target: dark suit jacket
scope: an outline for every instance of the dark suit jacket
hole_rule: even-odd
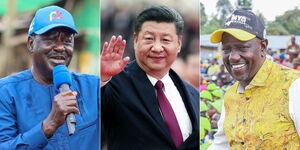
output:
[[[164,122],[161,114],[159,110],[159,105],[155,93],[155,89],[147,77],[145,72],[139,67],[136,61],[131,61],[121,73],[113,77],[108,84],[101,88],[102,112],[102,121],[104,130],[107,140],[108,150],[176,150],[175,146]],[[190,117],[193,129],[192,130],[192,134],[184,142],[179,149],[184,150],[199,150],[199,92],[193,87],[182,80],[180,78],[173,70],[170,70],[169,74],[175,84],[181,95]]]

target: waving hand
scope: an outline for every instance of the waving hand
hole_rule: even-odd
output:
[[[125,40],[122,40],[122,36],[118,36],[117,38],[114,36],[113,35],[109,43],[109,44],[106,42],[104,43],[102,53],[100,58],[101,70],[101,81],[106,81],[112,77],[113,76],[119,73],[124,69],[130,58],[128,57],[123,58],[124,50],[125,50],[126,42]]]

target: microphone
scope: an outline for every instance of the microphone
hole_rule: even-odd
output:
[[[53,72],[53,82],[55,87],[61,92],[65,92],[69,90],[72,82],[70,73],[65,65],[58,65],[54,67]],[[68,114],[66,119],[68,130],[69,135],[73,135],[75,131],[76,119],[74,113],[69,113],[71,114]]]

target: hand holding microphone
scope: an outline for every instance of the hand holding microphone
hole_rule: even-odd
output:
[[[77,107],[77,101],[76,97],[78,92],[74,92],[70,91],[69,87],[70,87],[72,82],[69,71],[68,71],[66,66],[62,65],[58,65],[54,67],[53,72],[53,82],[56,88],[59,89],[60,93],[54,97],[54,98],[51,111],[47,118],[43,121],[43,130],[45,134],[47,137],[51,137],[58,127],[60,127],[66,120],[67,122],[68,130],[70,135],[74,134],[75,130],[76,121],[74,113],[79,114],[79,110]]]
[[[58,65],[54,67],[53,72],[53,82],[55,86],[55,87],[59,89],[60,93],[64,93],[70,91],[70,88],[69,88],[72,82],[70,74],[66,66],[64,65]],[[68,128],[69,135],[70,135],[74,134],[75,130],[76,120],[75,116],[73,112],[68,113],[68,114],[66,119]],[[76,97],[77,93],[75,96],[75,100],[76,102]]]

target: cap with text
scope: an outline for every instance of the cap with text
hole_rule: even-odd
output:
[[[211,34],[210,41],[213,43],[218,43],[222,40],[222,36],[224,32],[225,32],[231,35],[237,39],[241,41],[247,41],[252,39],[256,37],[260,39],[265,39],[265,28],[260,19],[253,12],[245,10],[239,9],[241,10],[236,10],[229,16],[225,22],[224,27],[223,29],[219,29],[215,31]]]
[[[78,32],[75,27],[74,21],[72,15],[66,10],[60,7],[56,6],[47,6],[49,7],[42,8],[38,10],[35,14],[34,18],[32,20],[28,31],[28,35],[32,35],[33,33],[38,34],[42,34],[54,28],[59,27],[65,27],[71,29],[74,33],[78,33]]]

